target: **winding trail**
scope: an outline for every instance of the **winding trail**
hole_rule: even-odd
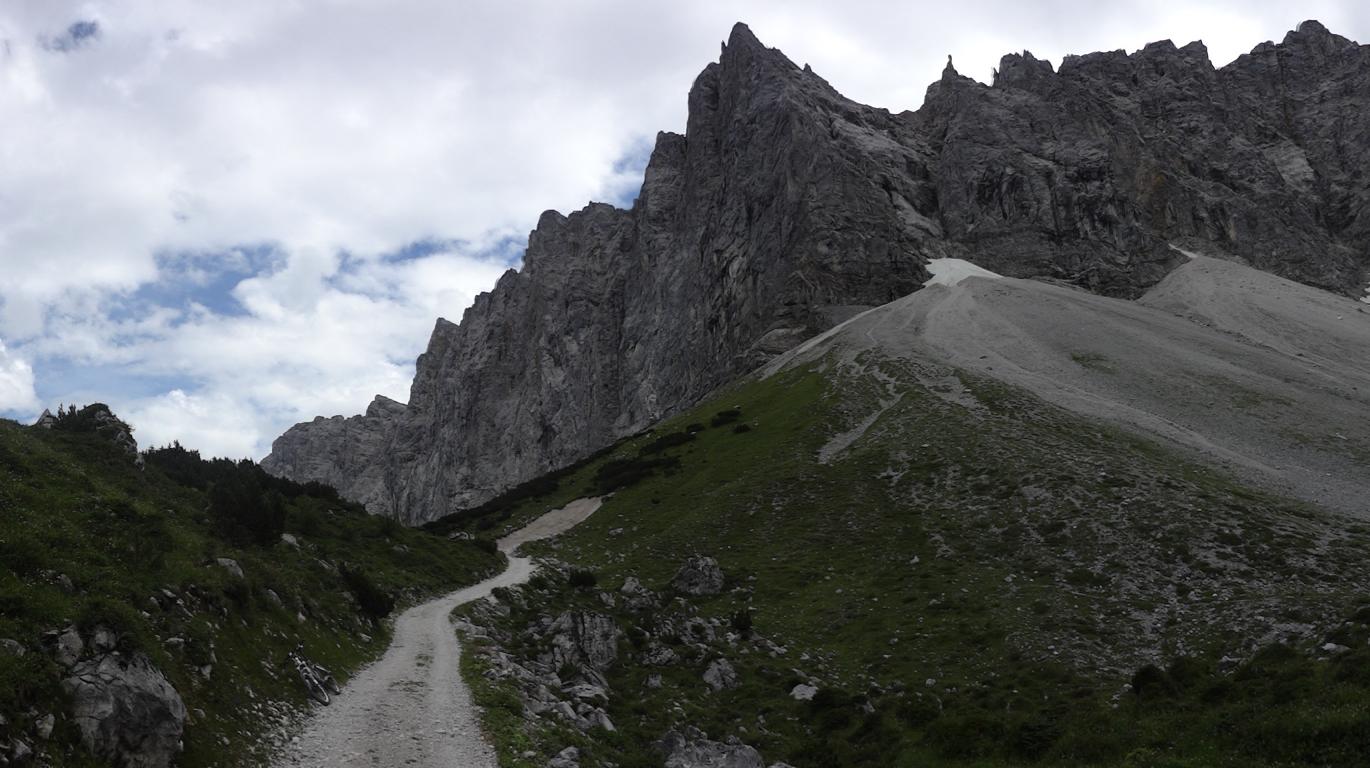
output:
[[[382,658],[356,673],[330,707],[318,707],[307,722],[306,730],[273,764],[279,768],[318,768],[342,766],[392,766],[497,768],[495,753],[482,734],[477,711],[459,671],[460,647],[449,617],[455,607],[488,596],[494,588],[524,583],[535,569],[531,559],[513,555],[521,544],[559,535],[595,513],[603,501],[598,498],[584,498],[549,512],[498,542],[499,549],[508,556],[508,566],[504,572],[472,586],[406,610],[395,620],[393,641]]]

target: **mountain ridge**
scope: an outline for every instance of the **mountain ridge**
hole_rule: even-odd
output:
[[[990,86],[959,76],[950,63],[919,110],[895,114],[848,100],[807,67],[801,69],[739,24],[690,88],[686,133],[659,133],[637,201],[627,211],[597,202],[568,215],[545,211],[531,235],[522,271],[511,270],[466,310],[459,325],[440,319],[418,364],[408,406],[376,401],[365,416],[301,423],[277,439],[262,466],[286,478],[328,482],[372,510],[415,524],[485,501],[507,487],[567,464],[698,401],[706,393],[853,314],[911,293],[925,281],[930,258],[961,257],[1009,276],[1064,281],[1100,294],[1134,298],[1185,260],[1170,244],[1205,244],[1271,272],[1347,295],[1360,294],[1370,233],[1366,184],[1359,172],[1370,146],[1370,113],[1354,109],[1370,88],[1370,50],[1307,21],[1278,44],[1267,43],[1215,70],[1201,44],[1154,43],[1132,54],[1112,52],[1065,58],[1059,71],[1025,53],[1005,56]]]

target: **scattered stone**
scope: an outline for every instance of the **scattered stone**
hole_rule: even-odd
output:
[[[665,756],[664,768],[765,768],[765,764],[757,750],[747,745],[739,743],[731,744],[709,740],[698,728],[687,726],[681,729],[669,731],[655,747]]]
[[[652,689],[654,690],[661,689],[663,685],[663,677],[659,674],[653,673],[647,677],[645,684],[648,689]]]
[[[712,557],[696,555],[689,558],[672,579],[671,586],[681,593],[693,596],[707,596],[721,594],[724,583],[724,575],[716,560]]]

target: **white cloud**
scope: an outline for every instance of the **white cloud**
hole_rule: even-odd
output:
[[[0,342],[0,412],[37,412],[39,405],[35,390],[35,383],[33,370],[30,364],[10,353],[2,342]]]
[[[1351,38],[1370,39],[1370,15],[1356,2],[1312,2],[1292,17],[1283,2],[968,2],[944,6],[871,0],[665,3],[452,3],[441,0],[348,0],[161,3],[153,0],[54,0],[0,4],[0,335],[10,346],[0,363],[0,412],[15,413],[47,401],[101,398],[139,423],[140,433],[259,456],[282,427],[317,413],[356,413],[376,391],[404,399],[413,362],[438,314],[456,319],[475,293],[492,285],[504,265],[481,255],[505,238],[521,240],[543,209],[574,210],[589,200],[630,198],[638,175],[619,161],[643,154],[657,130],[682,130],[688,87],[737,19],[855,99],[896,110],[916,108],[950,52],[961,72],[984,80],[1002,53],[1029,48],[1042,57],[1203,37],[1219,64],[1312,16]],[[381,257],[417,241],[456,242],[445,251],[395,263]],[[264,244],[273,257],[254,260],[243,244]],[[98,34],[75,33],[78,21],[98,25]]]

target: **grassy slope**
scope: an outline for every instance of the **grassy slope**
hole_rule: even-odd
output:
[[[286,529],[298,535],[301,546],[233,547],[210,535],[206,493],[174,482],[154,467],[138,472],[127,457],[95,435],[38,430],[0,421],[0,637],[18,640],[30,650],[22,659],[0,651],[0,711],[16,734],[30,723],[29,709],[60,714],[48,758],[56,765],[98,764],[79,749],[74,725],[60,716],[66,709],[59,689],[60,667],[39,649],[41,633],[74,623],[87,626],[103,623],[122,630],[125,646],[146,651],[179,691],[191,713],[181,765],[260,765],[264,731],[304,708],[303,689],[284,666],[285,653],[299,640],[311,656],[343,677],[387,646],[387,628],[364,617],[335,569],[342,560],[366,573],[377,586],[407,601],[472,582],[497,565],[497,557],[475,546],[407,529],[326,497],[302,495],[288,501]],[[235,559],[246,573],[243,581],[213,563],[220,556]],[[174,636],[186,640],[182,647],[164,642]],[[195,670],[212,664],[208,680]],[[72,580],[70,591],[60,582],[60,574]],[[269,588],[282,600],[279,607],[267,593]]]
[[[750,432],[715,426],[667,453],[682,464],[617,492],[594,517],[542,552],[597,572],[601,586],[614,588],[629,574],[661,590],[685,556],[697,551],[718,557],[732,588],[717,598],[670,604],[653,616],[611,611],[629,634],[658,631],[690,614],[722,618],[750,608],[756,631],[788,648],[776,659],[745,642],[689,651],[683,666],[647,670],[628,649],[610,677],[616,690],[608,709],[620,733],[581,738],[545,721],[525,729],[506,691],[483,680],[476,684],[492,729],[505,744],[506,765],[534,764],[515,757],[531,743],[546,754],[572,742],[621,765],[653,764],[649,744],[674,723],[698,724],[717,739],[734,733],[767,756],[799,766],[969,764],[1246,765],[1351,764],[1370,747],[1365,623],[1342,623],[1364,600],[1370,530],[1254,491],[1145,441],[1074,417],[1017,390],[909,361],[866,358],[853,366],[832,365],[748,382],[568,476],[543,500],[525,500],[499,513],[509,523],[594,489],[594,474],[606,460],[635,456],[650,440],[737,405]],[[573,606],[606,611],[599,598],[555,582],[526,592],[502,627],[518,636],[529,620]],[[730,657],[742,676],[741,688],[709,694],[699,677],[713,653]],[[867,420],[885,406],[862,436],[827,465],[815,459],[830,438]],[[1121,693],[1137,669],[1184,657],[1169,673],[1157,671],[1146,696]],[[828,689],[813,705],[790,701],[788,690],[802,678]],[[1354,650],[1330,662],[1312,659],[1329,634]],[[1230,659],[1291,638],[1235,672]],[[643,687],[648,673],[664,674],[660,691]]]

